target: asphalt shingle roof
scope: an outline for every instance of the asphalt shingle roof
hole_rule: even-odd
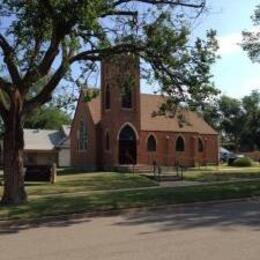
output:
[[[218,134],[215,130],[207,124],[205,120],[195,112],[184,110],[182,113],[187,122],[181,126],[177,117],[161,116],[153,116],[153,112],[156,112],[164,101],[162,96],[157,95],[141,94],[141,130],[146,131],[159,131],[182,132],[190,132],[204,134]],[[95,124],[99,123],[101,119],[101,100],[100,95],[95,98],[90,101],[91,102],[86,103],[89,107],[92,118]]]
[[[34,150],[47,151],[52,150],[57,146],[58,146],[64,137],[64,135],[58,130],[49,130],[29,129],[24,129],[24,134],[25,150]]]

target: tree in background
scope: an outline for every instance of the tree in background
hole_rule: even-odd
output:
[[[28,114],[50,100],[54,91],[62,79],[73,81],[72,66],[76,66],[80,72],[78,80],[82,82],[88,79],[89,75],[97,71],[101,60],[122,54],[139,56],[152,70],[142,69],[142,76],[147,79],[153,79],[159,82],[162,94],[167,94],[170,98],[167,104],[169,109],[177,103],[190,101],[201,102],[216,91],[211,81],[210,67],[216,58],[217,42],[213,31],[208,32],[205,40],[197,39],[193,45],[189,40],[190,36],[189,20],[191,16],[196,17],[205,9],[205,0],[74,0],[23,0],[19,1],[5,0],[0,0],[0,25],[2,25],[0,35],[0,59],[1,63],[0,88],[1,92],[0,113],[5,126],[4,145],[4,191],[1,203],[8,204],[18,204],[26,201],[27,197],[24,187],[23,174],[23,162],[22,158],[24,145],[23,134],[23,126]],[[28,95],[36,83],[46,79],[41,89],[32,96]],[[3,79],[6,74],[10,74],[10,80]]]
[[[224,95],[220,97],[219,103],[220,123],[220,127],[221,133],[225,142],[230,147],[234,146],[233,147],[234,151],[237,152],[239,151],[241,140],[241,133],[243,132],[245,120],[246,117],[242,108],[242,106],[241,101]]]
[[[203,111],[203,115],[206,121],[214,128],[219,131],[222,143],[223,146],[236,152],[241,151],[247,151],[260,150],[260,92],[255,90],[250,94],[241,99],[232,98],[224,95],[220,97],[213,102],[208,104]]]
[[[248,97],[245,97],[243,101],[244,107],[251,115],[248,121],[248,130],[245,134],[248,138],[245,137],[246,140],[244,141],[245,145],[248,139],[252,140],[249,144],[250,147],[255,146],[260,150],[259,139],[260,126],[259,111],[259,92],[254,91],[256,92],[252,92],[252,95]],[[243,34],[243,40],[242,47],[247,53],[250,59],[254,62],[260,63],[260,33],[258,29],[260,22],[260,5],[257,5],[254,12],[254,15],[252,16],[252,20],[257,30],[253,31],[245,31],[241,34]]]
[[[70,125],[72,120],[70,115],[66,112],[62,110],[58,107],[54,105],[45,105],[41,107],[36,109],[30,114],[29,113],[26,119],[25,118],[24,126],[25,128],[34,129],[59,129],[64,125]],[[0,120],[0,135],[2,136],[4,133],[4,125],[2,120]]]
[[[259,30],[257,30],[250,32],[251,31],[246,31],[242,32],[243,38],[242,48],[248,53],[250,59],[254,62],[260,62],[260,34]],[[260,25],[260,5],[257,5],[253,16],[252,15],[252,20],[253,22],[256,27]]]
[[[252,91],[251,95],[245,96],[242,100],[242,104],[244,112],[246,116],[244,127],[244,129],[241,135],[241,146],[243,150],[249,151],[256,150],[260,150],[260,92],[258,91]]]
[[[25,121],[24,126],[25,128],[38,129],[60,129],[62,125],[70,125],[71,123],[71,119],[69,115],[65,112],[55,106],[50,105],[52,106],[44,106],[33,111],[32,115],[28,115],[27,119]]]

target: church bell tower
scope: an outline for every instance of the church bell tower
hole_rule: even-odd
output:
[[[120,164],[133,164],[137,163],[137,158],[140,127],[140,77],[139,58],[132,54],[120,54],[103,60],[101,66],[101,125],[104,145],[103,164],[108,166],[114,166]],[[126,127],[133,132],[132,137],[128,136],[128,147],[127,144],[127,136],[125,135],[125,147],[119,145],[124,141],[119,138],[124,135],[120,132]],[[130,139],[135,139],[135,145],[130,146]]]

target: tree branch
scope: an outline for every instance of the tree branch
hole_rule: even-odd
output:
[[[163,4],[167,4],[173,6],[180,6],[194,8],[204,8],[206,3],[206,0],[201,0],[201,3],[195,4],[190,3],[184,0],[136,0],[136,2],[139,2],[154,5]],[[132,0],[117,0],[113,5],[113,7],[115,7],[126,3],[130,3],[134,1]]]
[[[29,70],[26,74],[24,78],[24,82],[27,83],[33,83],[39,79],[41,77],[46,75],[49,71],[55,59],[59,52],[59,47],[62,40],[65,36],[65,35],[69,33],[71,28],[74,26],[75,22],[73,19],[66,22],[62,19],[62,17],[56,15],[50,3],[50,1],[45,1],[41,0],[41,4],[46,5],[48,9],[51,14],[53,26],[52,34],[50,44],[42,60],[38,66],[32,70]]]
[[[128,44],[123,43],[125,44],[118,44],[118,45],[106,48],[93,50],[82,52],[76,55],[70,59],[70,63],[72,63],[76,61],[84,60],[88,60],[97,61],[101,60],[106,57],[109,56],[117,54],[121,54],[126,52],[137,53],[145,50],[145,46],[134,44]]]
[[[47,74],[54,60],[58,54],[60,39],[58,39],[56,34],[57,33],[53,32],[51,42],[48,49],[45,54],[40,64],[35,68],[27,72],[24,78],[24,82],[25,84],[29,82],[32,83],[35,81],[37,81],[38,78]]]
[[[116,10],[112,10],[108,12],[101,16],[102,18],[108,16],[129,16],[136,17],[138,16],[138,12],[136,11],[132,11]]]
[[[63,77],[67,70],[67,66],[66,66],[65,62],[62,62],[60,66],[55,73],[48,83],[47,83],[39,94],[35,97],[27,101],[25,101],[24,105],[23,114],[25,114],[29,112],[35,108],[40,106],[47,102],[51,99],[52,95],[52,93]]]
[[[7,81],[0,77],[0,89],[5,90],[3,91],[7,92],[10,96],[12,88],[13,87],[11,83]]]
[[[20,84],[18,83],[22,80],[21,79],[17,66],[15,65],[14,56],[14,50],[9,44],[3,35],[0,32],[0,47],[2,48],[4,56],[4,62],[6,63],[8,70],[9,73],[14,84]]]

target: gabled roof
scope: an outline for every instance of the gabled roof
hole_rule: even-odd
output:
[[[65,137],[69,137],[71,129],[71,126],[69,125],[62,125],[61,129],[65,136]]]
[[[205,134],[212,134],[216,135],[217,133],[213,128],[208,125],[204,119],[195,112],[184,110],[182,114],[187,122],[180,127],[178,116],[173,117],[165,116],[153,116],[153,112],[157,112],[160,106],[164,102],[163,97],[158,95],[142,94],[140,99],[141,105],[141,130],[146,131],[159,131],[182,132],[187,132]],[[99,123],[101,119],[101,99],[99,94],[97,97],[86,103],[89,107],[92,118],[95,124]]]
[[[92,118],[95,125],[99,123],[101,119],[101,97],[99,94],[97,97],[92,99],[91,101],[86,103],[89,107]]]
[[[81,95],[87,95],[88,92],[94,92],[94,91],[98,93],[98,95],[89,102],[85,102],[86,106],[88,106],[92,117],[92,119],[95,125],[99,123],[101,119],[101,100],[100,89],[96,88],[86,87],[87,88],[82,88],[81,93]]]
[[[24,134],[25,150],[33,150],[46,151],[53,150],[61,141],[64,137],[64,135],[58,130],[52,130],[32,129],[24,129]]]
[[[54,150],[55,148],[64,147],[69,147],[70,143],[69,141],[70,127],[69,125],[63,125],[61,129],[59,130],[37,129],[24,129],[24,134],[25,150],[46,151]]]
[[[181,124],[177,116],[173,117],[165,116],[153,116],[153,111],[158,111],[162,103],[165,101],[162,96],[156,95],[145,94],[141,94],[141,130],[154,131],[162,131],[185,132],[197,132],[201,134],[218,134],[215,130],[207,124],[203,117],[199,116],[198,113],[187,110],[182,110],[181,113],[182,116],[185,120],[185,122]]]

